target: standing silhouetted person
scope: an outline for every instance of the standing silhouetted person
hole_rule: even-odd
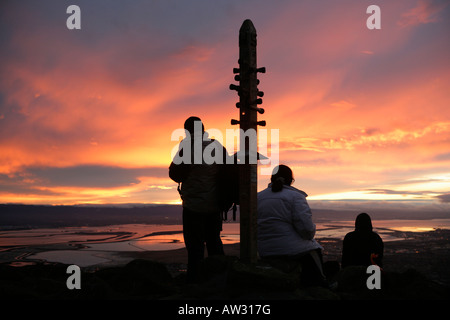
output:
[[[257,219],[258,225],[257,235],[258,239],[258,250],[261,257],[268,259],[281,259],[301,263],[302,267],[301,280],[303,284],[323,284],[324,278],[322,268],[322,248],[314,238],[316,227],[312,220],[312,214],[309,206],[306,200],[307,194],[291,186],[294,180],[291,168],[284,165],[280,165],[275,168],[271,178],[271,182],[266,189],[258,193]]]
[[[185,121],[184,126],[187,137],[180,142],[179,150],[172,162],[169,169],[169,178],[182,185],[178,187],[183,203],[183,232],[185,244],[188,252],[188,266],[187,275],[189,283],[198,280],[199,264],[204,257],[205,243],[209,255],[224,255],[223,246],[220,236],[222,228],[222,213],[219,203],[219,177],[223,165],[219,163],[213,163],[204,157],[204,152],[206,147],[214,152],[223,152],[223,157],[227,155],[224,147],[217,141],[208,139],[201,120],[197,117],[190,117]]]
[[[353,265],[362,266],[368,266],[374,264],[382,267],[383,251],[384,247],[383,242],[380,236],[372,230],[372,224],[370,216],[366,213],[360,213],[355,220],[355,230],[349,233],[344,237],[342,255],[342,267],[345,267]]]

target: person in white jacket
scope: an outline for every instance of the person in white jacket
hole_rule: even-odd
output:
[[[258,193],[257,218],[258,227],[257,234],[257,241],[258,251],[261,258],[282,258],[297,261],[302,264],[302,279],[309,279],[310,284],[319,284],[323,282],[324,278],[322,268],[322,247],[314,238],[316,227],[312,220],[312,215],[311,210],[306,200],[307,194],[290,185],[294,182],[292,171],[288,166],[280,165],[274,169],[269,186],[264,190]]]

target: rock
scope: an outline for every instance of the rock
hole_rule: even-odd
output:
[[[415,270],[411,269],[401,273],[381,271],[381,289],[368,289],[366,282],[370,275],[366,273],[366,267],[360,266],[351,266],[345,268],[338,273],[338,293],[344,299],[413,299],[417,300],[436,299],[450,299],[450,292],[449,288],[438,284],[429,280],[423,275]]]
[[[173,280],[165,265],[158,262],[143,260],[135,260],[123,267],[118,267],[102,269],[92,273],[81,271],[81,289],[68,290],[66,283],[69,276],[66,272],[68,265],[60,264],[39,264],[21,267],[13,267],[5,264],[0,266],[0,297],[11,299],[110,299],[144,298],[155,299],[172,294],[176,291]]]
[[[247,299],[260,300],[286,300],[387,299],[450,299],[450,288],[429,280],[426,276],[414,270],[407,270],[403,272],[381,272],[381,289],[368,290],[366,283],[368,275],[365,267],[348,267],[339,271],[337,275],[338,288],[334,290],[322,287],[304,286],[300,285],[300,268],[283,265],[279,269],[264,261],[253,264],[242,263],[237,257],[223,256],[215,256],[204,259],[201,267],[203,276],[200,283],[191,285],[178,281],[171,276],[166,265],[155,261],[139,259],[131,262],[125,266],[102,269],[93,272],[81,271],[81,290],[69,290],[66,285],[66,281],[69,276],[66,272],[68,265],[41,263],[29,266],[15,267],[5,264],[0,264],[0,298],[7,299],[153,299],[188,299],[243,300]]]
[[[118,295],[122,295],[126,297],[143,297],[156,298],[165,296],[173,293],[176,291],[173,280],[165,265],[158,262],[140,259],[129,262],[125,267],[117,267],[100,270],[96,272],[96,277],[97,277],[105,281],[112,289],[116,291]]]
[[[366,272],[367,267],[359,266],[350,266],[345,268],[344,268],[338,273],[337,278],[338,285],[339,291],[344,292],[356,292],[368,290],[366,284],[367,279],[368,275]]]
[[[248,288],[260,290],[278,290],[293,291],[300,286],[300,270],[294,270],[290,273],[286,273],[269,265],[261,264],[247,264],[237,261],[233,263],[228,276],[228,283],[243,290],[247,290]]]

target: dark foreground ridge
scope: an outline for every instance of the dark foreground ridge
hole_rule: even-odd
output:
[[[310,300],[401,299],[450,299],[450,288],[427,279],[424,275],[412,269],[401,272],[383,272],[381,278],[381,289],[367,289],[366,283],[368,276],[365,267],[349,267],[338,272],[330,281],[332,287],[304,287],[299,284],[299,270],[292,272],[260,262],[255,265],[244,264],[235,256],[216,256],[207,258],[202,263],[203,277],[198,284],[186,284],[184,273],[175,274],[169,271],[169,266],[163,263],[144,259],[135,259],[124,266],[107,268],[94,271],[81,270],[81,289],[67,289],[66,282],[70,274],[66,273],[68,265],[56,263],[39,263],[35,265],[16,267],[6,264],[0,264],[0,299],[125,299],[168,300]]]

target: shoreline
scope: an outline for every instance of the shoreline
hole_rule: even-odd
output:
[[[111,258],[108,262],[80,268],[82,275],[82,290],[67,290],[66,283],[68,276],[66,269],[71,264],[26,259],[33,252],[53,250],[67,250],[69,246],[61,244],[23,248],[2,252],[0,264],[0,297],[6,299],[102,299],[197,300],[247,300],[341,300],[380,299],[384,300],[401,299],[450,299],[450,243],[450,230],[439,229],[434,231],[408,233],[406,239],[386,242],[383,263],[383,290],[368,290],[365,286],[367,275],[365,269],[348,267],[338,271],[339,285],[337,289],[295,287],[291,275],[284,275],[268,270],[263,261],[257,261],[263,267],[247,267],[239,261],[240,243],[224,244],[225,256],[208,257],[205,253],[204,267],[206,280],[198,285],[186,285],[187,252],[185,247],[170,250],[148,251],[125,251],[104,253],[104,258]],[[321,238],[316,240],[324,247],[323,262],[340,262],[342,240],[334,238]],[[72,246],[71,253],[79,252],[79,246]],[[10,257],[9,262],[5,253]]]
[[[171,270],[185,269],[187,264],[187,252],[183,243],[179,243],[180,248],[164,250],[134,250],[116,251],[86,250],[91,243],[65,243],[29,246],[15,246],[0,252],[0,264],[8,264],[18,267],[42,263],[58,263],[73,264],[68,262],[48,259],[37,259],[29,258],[44,252],[64,253],[65,252],[76,259],[76,254],[82,252],[97,257],[100,262],[86,265],[78,265],[85,270],[89,271],[123,266],[135,259],[151,260],[168,265]],[[446,266],[450,265],[450,230],[444,229],[437,229],[432,231],[418,232],[409,232],[397,231],[398,240],[384,241],[384,266],[385,270],[400,271],[414,269],[426,275],[431,279],[440,283],[450,286],[450,272]],[[340,263],[343,239],[330,237],[315,238],[323,247],[323,262],[336,261]],[[240,243],[234,243],[224,244],[225,255],[240,257]],[[159,235],[172,235],[180,231],[155,232]],[[207,254],[205,249],[205,258]]]

